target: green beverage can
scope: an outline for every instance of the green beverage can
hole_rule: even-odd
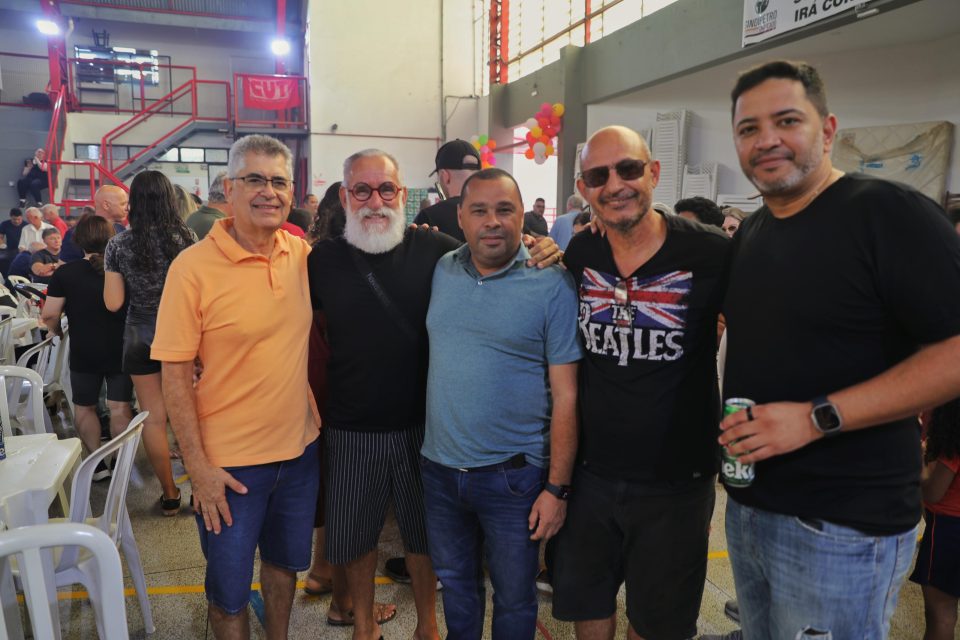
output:
[[[742,488],[750,486],[755,478],[755,471],[754,464],[745,464],[740,462],[737,456],[730,454],[724,446],[721,450],[721,472],[724,483],[729,487]],[[744,398],[729,398],[724,405],[724,417],[756,405],[755,401]]]

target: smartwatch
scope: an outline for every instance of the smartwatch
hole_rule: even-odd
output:
[[[547,481],[544,485],[544,490],[561,500],[568,500],[571,494],[571,485],[555,485]]]
[[[828,400],[827,396],[820,396],[813,399],[812,404],[811,418],[817,430],[821,432],[824,436],[831,436],[840,432],[843,426],[843,421],[838,409],[833,403]]]

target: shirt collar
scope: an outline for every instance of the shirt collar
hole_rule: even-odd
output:
[[[233,217],[226,217],[218,220],[212,226],[208,236],[228,259],[235,263],[250,259],[266,259],[266,256],[252,253],[243,248],[233,237],[229,231],[234,225]],[[290,247],[288,234],[279,229],[274,232],[276,242],[273,255],[277,255],[290,252]]]
[[[472,261],[472,255],[468,244],[464,244],[454,252],[455,258],[472,277],[487,279],[497,277],[502,275],[511,269],[518,263],[525,263],[530,257],[530,253],[521,240],[518,251],[513,260],[508,263],[503,267],[495,272],[487,275],[481,275],[477,270]]]

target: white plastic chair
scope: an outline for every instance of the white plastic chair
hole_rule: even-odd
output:
[[[14,315],[10,314],[0,319],[0,364],[9,365],[13,365],[15,357],[15,348],[13,334],[13,323]],[[0,315],[3,309],[10,309],[10,307],[0,307]]]
[[[27,368],[15,366],[0,366],[0,389],[6,389],[6,393],[0,393],[0,426],[5,436],[13,435],[15,426],[23,435],[31,434],[48,433],[46,422],[43,418],[46,414],[42,396],[43,380],[37,372]],[[23,381],[30,382],[26,402],[22,401]],[[40,415],[40,420],[33,419]]]
[[[105,640],[128,640],[121,563],[116,547],[105,533],[86,524],[60,523],[30,526],[0,532],[0,566],[4,565],[10,555],[15,557],[26,605],[28,609],[34,638],[42,639],[58,637],[59,621],[54,619],[57,612],[56,598],[51,604],[49,598],[50,588],[43,570],[43,550],[55,547],[76,550],[83,547],[89,565],[87,590],[94,609],[100,639]],[[0,636],[6,638],[7,622],[4,615],[17,615],[15,603],[10,609],[0,608]]]
[[[23,352],[16,362],[17,366],[30,369],[39,374],[42,382],[39,388],[41,400],[44,396],[47,382],[52,371],[51,362],[54,350],[53,336],[51,336],[36,344]],[[40,415],[46,431],[53,434],[53,423],[45,409]],[[38,422],[32,406],[27,405],[28,411],[23,415],[29,420]],[[11,395],[11,399],[18,399],[18,396]]]
[[[115,545],[120,548],[126,561],[137,593],[146,632],[151,635],[155,630],[140,556],[127,511],[126,496],[131,473],[144,422],[150,412],[141,412],[130,423],[124,432],[89,455],[80,465],[74,475],[71,492],[69,521],[75,523],[85,523],[96,527],[108,535]],[[92,581],[90,560],[78,552],[77,548],[66,547],[55,566],[55,580],[58,587],[80,582],[90,591]],[[90,502],[90,494],[93,473],[100,462],[116,452],[116,460],[102,514],[92,518]]]
[[[64,328],[62,337],[54,337],[54,365],[48,376],[45,378],[44,397],[61,391],[65,396],[65,405],[64,418],[71,426],[75,426],[75,413],[72,398],[72,390],[69,372],[69,357],[70,345],[69,328]]]

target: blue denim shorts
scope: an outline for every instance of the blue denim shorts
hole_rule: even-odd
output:
[[[253,575],[255,552],[259,547],[261,560],[277,567],[293,571],[301,571],[310,567],[313,523],[319,483],[318,441],[314,441],[295,459],[267,464],[225,468],[228,472],[248,489],[248,494],[241,495],[227,489],[226,496],[233,521],[232,527],[222,526],[220,535],[207,531],[201,515],[197,517],[202,551],[207,560],[205,587],[208,601],[232,616],[245,609],[249,600]]]

